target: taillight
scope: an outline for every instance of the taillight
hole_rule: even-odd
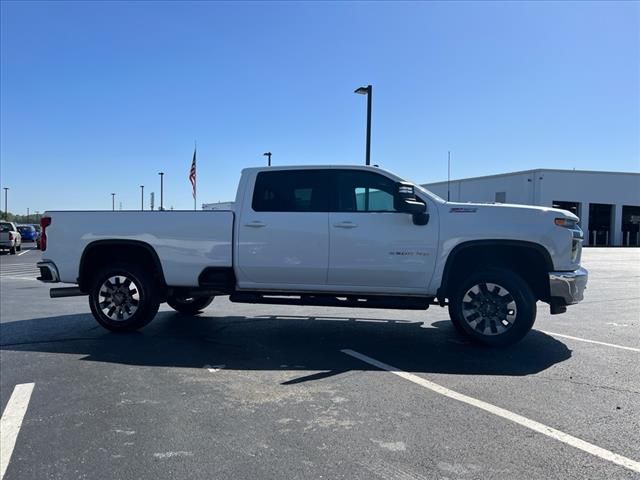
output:
[[[50,225],[52,220],[51,217],[42,217],[40,220],[41,231],[40,246],[41,251],[42,251],[46,250],[47,242],[46,232],[46,228]]]
[[[13,232],[9,232],[9,240],[12,241],[14,240],[14,236]]]

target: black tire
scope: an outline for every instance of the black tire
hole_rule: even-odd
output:
[[[506,347],[519,341],[532,329],[536,316],[536,298],[527,283],[518,275],[512,271],[499,269],[488,269],[484,271],[474,272],[456,286],[449,300],[449,314],[455,328],[477,343],[495,347]]]
[[[170,307],[179,312],[188,315],[195,315],[201,313],[207,306],[211,304],[215,297],[214,296],[206,297],[184,297],[174,296],[168,298],[167,302]]]
[[[18,251],[21,251],[22,250],[22,246],[20,243],[20,245],[16,247],[17,252]]]
[[[135,331],[143,327],[152,321],[158,311],[160,303],[158,295],[158,287],[150,274],[137,265],[117,264],[102,269],[95,275],[89,294],[89,303],[93,315],[99,324],[110,331],[119,333]]]
[[[16,253],[16,248],[17,247],[14,246],[10,247],[9,252],[10,255],[15,255]]]

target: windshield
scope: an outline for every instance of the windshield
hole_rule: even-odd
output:
[[[10,223],[0,223],[0,232],[7,232],[12,231],[12,227]]]

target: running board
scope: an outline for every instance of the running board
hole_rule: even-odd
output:
[[[344,296],[295,294],[289,295],[281,294],[247,293],[242,292],[230,295],[229,300],[236,303],[267,304],[308,306],[320,306],[362,308],[396,309],[413,310],[426,310],[433,302],[433,298],[427,297],[402,297],[380,296]]]

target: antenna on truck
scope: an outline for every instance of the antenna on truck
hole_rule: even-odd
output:
[[[448,151],[448,169],[447,188],[447,201],[450,201],[450,160],[451,154],[450,156],[450,151]]]

